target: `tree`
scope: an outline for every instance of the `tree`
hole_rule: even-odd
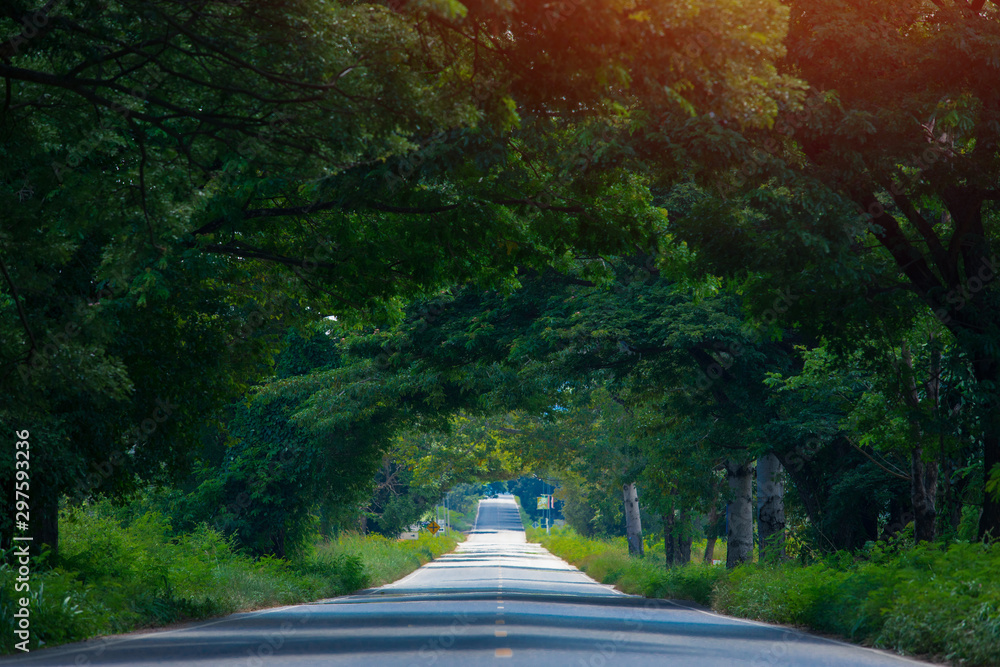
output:
[[[682,512],[697,505],[713,506],[718,494],[713,469],[728,460],[732,466],[744,468],[747,485],[751,483],[748,464],[765,445],[764,428],[771,414],[762,395],[763,368],[782,367],[790,346],[780,341],[770,344],[746,334],[736,299],[723,294],[695,299],[686,288],[647,271],[633,273],[642,260],[608,262],[602,274],[592,267],[580,267],[607,286],[577,276],[524,275],[522,289],[506,296],[469,287],[433,304],[414,304],[413,314],[377,348],[369,348],[367,354],[395,370],[392,382],[412,383],[421,375],[444,385],[429,392],[449,401],[454,395],[445,386],[457,379],[467,386],[465,402],[480,411],[497,396],[505,409],[535,405],[558,423],[577,413],[598,388],[605,397],[592,421],[597,426],[589,435],[580,432],[574,454],[582,462],[572,476],[577,489],[599,476],[608,492],[637,481],[644,467],[651,465],[656,472],[645,478],[656,492],[644,501],[673,518],[677,494],[683,492]],[[752,521],[746,521],[741,536],[750,549],[739,558],[747,559],[753,548]],[[314,401],[341,400],[342,390],[323,389]],[[741,514],[752,515],[750,493],[737,495]],[[638,446],[642,456],[624,452]],[[637,416],[618,420],[623,411]]]
[[[656,96],[673,109],[702,107],[751,125],[765,124],[793,83],[774,69],[786,14],[777,0],[755,2],[736,12],[724,2],[693,12],[668,3],[639,12],[605,1],[588,11],[553,16],[545,7],[505,7],[443,2],[405,9],[300,0],[279,5],[211,0],[193,5],[165,0],[129,0],[106,12],[90,5],[49,5],[33,13],[24,2],[6,3],[0,22],[15,38],[2,46],[0,76],[4,77],[2,180],[10,208],[0,240],[5,394],[29,397],[0,409],[5,424],[38,423],[46,444],[36,449],[46,471],[36,479],[46,500],[38,543],[55,544],[56,497],[87,475],[88,466],[130,469],[110,482],[112,486],[184,470],[192,461],[193,440],[171,436],[196,430],[204,415],[215,415],[261,375],[279,346],[268,320],[304,321],[318,313],[376,319],[398,315],[398,299],[471,279],[509,286],[517,267],[546,265],[577,249],[590,253],[646,243],[648,227],[659,217],[647,207],[642,180],[605,167],[620,150],[599,131],[622,120],[626,85]],[[164,382],[140,373],[143,360],[154,360],[139,337],[113,350],[108,343],[117,327],[143,332],[154,317],[194,370],[223,345],[240,361],[238,371],[173,376],[177,392],[200,397],[138,446],[116,447],[156,409],[139,403]],[[162,302],[187,292],[208,296],[176,310]],[[660,40],[652,50],[647,39],[664,30],[687,51]],[[232,317],[246,318],[237,333],[225,329]],[[586,146],[583,170],[573,145]],[[62,371],[76,380],[68,387],[56,377]]]
[[[784,493],[781,463],[772,452],[758,458],[756,467],[757,477],[757,501],[758,551],[760,560],[780,561],[785,558],[785,526]]]
[[[996,275],[997,216],[992,202],[1000,200],[1000,155],[997,124],[1000,119],[1000,97],[995,87],[985,83],[1000,73],[997,57],[1000,8],[994,3],[940,3],[908,2],[882,8],[845,6],[826,2],[802,2],[795,4],[789,43],[789,65],[799,70],[815,89],[837,91],[837,102],[824,123],[803,127],[794,134],[823,182],[853,202],[872,225],[875,238],[892,256],[906,282],[951,332],[971,363],[980,386],[981,437],[987,478],[1000,462],[1000,423],[996,419],[1000,372],[997,350],[1000,297],[994,279]],[[980,537],[1000,535],[1000,499],[986,495],[980,522]],[[858,80],[851,74],[863,62],[885,63],[877,75]],[[836,39],[840,44],[821,59],[810,42]],[[880,39],[864,39],[855,28],[862,23],[880,35]],[[880,141],[862,144],[859,139],[877,133]],[[837,135],[832,122],[852,130]],[[879,113],[888,103],[897,113]]]
[[[369,74],[349,82],[338,77],[367,54],[387,54],[386,44],[412,43],[413,33],[401,20],[371,21],[364,10],[304,3],[280,9],[252,4],[129,2],[115,12],[77,4],[50,5],[35,13],[23,3],[4,4],[4,31],[18,36],[5,44],[0,73],[4,78],[2,183],[10,206],[0,237],[4,400],[0,415],[5,425],[35,424],[34,544],[55,546],[59,494],[123,493],[135,481],[167,478],[189,467],[200,429],[262,373],[278,345],[271,325],[276,318],[301,321],[336,298],[317,289],[317,278],[335,259],[336,250],[307,222],[274,230],[273,217],[259,211],[277,191],[294,192],[327,168],[344,169],[371,149],[381,156],[404,150],[397,134],[431,124],[432,116],[454,126],[465,111],[431,101],[421,78],[427,62],[415,55],[405,65],[388,57],[368,61]],[[383,94],[408,100],[406,122],[397,114],[375,113]],[[350,35],[357,47],[352,53],[333,45]],[[364,130],[346,119],[360,115],[368,119]],[[303,35],[298,46],[282,39],[295,32]],[[235,218],[261,223],[233,229]],[[306,19],[322,30],[299,32]],[[338,135],[329,118],[345,118]],[[4,462],[5,490],[13,478]],[[288,267],[289,272],[263,270],[261,266]]]
[[[991,82],[996,78],[1000,7],[990,2],[956,3],[909,1],[878,5],[863,5],[832,0],[804,0],[791,3],[791,25],[782,70],[800,76],[811,87],[811,102],[804,111],[784,110],[773,129],[755,140],[735,184],[765,177],[818,193],[830,212],[840,211],[840,224],[811,224],[807,218],[786,215],[772,218],[778,228],[791,235],[819,234],[828,243],[861,252],[867,238],[878,244],[893,264],[895,278],[884,283],[862,278],[871,296],[882,290],[907,289],[947,328],[976,375],[975,423],[987,481],[1000,460],[1000,424],[996,418],[1000,300],[996,282],[997,202],[1000,198],[1000,154],[997,144],[1000,98]],[[1000,499],[986,495],[980,522],[980,537],[1000,534]]]
[[[371,444],[387,437],[387,427],[379,428],[378,422],[360,422],[333,432],[314,432],[296,423],[294,417],[310,394],[287,391],[277,397],[267,392],[268,382],[252,389],[247,397],[234,406],[224,431],[225,446],[215,452],[203,453],[195,474],[198,486],[180,505],[177,512],[188,529],[203,521],[235,539],[237,545],[256,556],[271,555],[283,558],[302,549],[315,530],[315,517],[319,516],[327,531],[340,520],[357,521],[361,507],[371,497],[375,476],[382,462],[382,452]],[[291,382],[312,372],[335,369],[345,364],[344,355],[327,324],[314,327],[307,337],[293,331],[287,337],[289,347],[277,357],[279,374],[274,383]]]

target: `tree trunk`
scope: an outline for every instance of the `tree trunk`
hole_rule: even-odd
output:
[[[914,516],[914,536],[916,542],[935,540],[936,499],[938,474],[938,465],[936,461],[926,462],[922,461],[923,451],[919,446],[911,452],[911,499]]]
[[[687,520],[687,512],[680,510],[678,525],[674,530],[676,542],[675,553],[675,564],[684,565],[690,563],[692,542],[691,533]]]
[[[711,564],[714,559],[714,551],[717,539],[714,527],[718,519],[718,512],[714,506],[709,512],[707,516],[707,535],[706,546],[702,562]]]
[[[923,460],[923,443],[925,435],[921,426],[915,417],[911,417],[911,459],[910,492],[914,523],[914,536],[916,542],[933,541],[935,537],[936,502],[938,469],[936,460],[926,464]],[[901,358],[908,372],[906,376],[906,392],[903,398],[912,411],[920,410],[920,397],[915,375],[912,357],[908,344],[904,342],[901,347]],[[934,351],[931,356],[931,362],[926,390],[932,416],[936,416],[939,404],[940,368],[940,351]],[[931,335],[930,342],[934,340]]]
[[[733,568],[738,565],[752,561],[753,551],[753,528],[752,483],[753,463],[749,462],[740,464],[732,461],[726,461],[728,484],[733,497],[727,505],[727,568]]]
[[[644,554],[641,521],[636,486],[634,482],[623,485],[623,490],[626,524],[626,533],[630,555],[642,558]]]
[[[674,536],[674,515],[672,510],[662,515],[663,530],[665,557],[665,566],[670,569],[675,564],[677,556],[675,548],[676,546],[676,540]]]
[[[911,510],[907,507],[902,499],[896,498],[890,498],[889,503],[889,515],[879,539],[883,541],[887,541],[891,539],[908,524],[911,519]]]
[[[30,553],[34,556],[40,555],[43,546],[49,546],[49,558],[46,563],[50,566],[55,566],[58,558],[58,523],[59,503],[57,493],[47,490],[41,486],[37,486],[38,491],[33,490],[31,497],[30,526],[30,534],[33,539],[29,544]]]
[[[939,479],[937,508],[939,508],[937,520],[937,527],[936,531],[938,535],[954,533],[954,529],[958,526],[954,522],[954,506],[952,482],[953,472],[953,467],[949,458],[944,452],[943,444],[939,448],[940,459],[939,464]],[[943,434],[940,439],[943,442]]]
[[[995,495],[984,491],[983,507],[978,526],[978,536],[980,540],[995,540],[1000,538],[1000,500]],[[991,479],[991,473],[996,466],[1000,466],[1000,434],[995,431],[995,427],[987,424],[988,431],[983,438],[984,454],[984,484]]]
[[[984,414],[982,442],[984,453],[984,485],[990,481],[994,468],[1000,465],[1000,405],[998,405],[997,384],[1000,379],[1000,367],[994,357],[982,358],[973,364],[975,377],[980,386],[993,386],[989,399],[992,404],[984,406]],[[983,505],[978,526],[978,539],[983,540],[1000,540],[1000,497],[984,491]]]
[[[714,561],[714,551],[717,540],[717,537],[713,536],[708,538],[707,539],[705,551],[703,557],[703,562],[710,564]]]
[[[939,475],[940,501],[937,506],[939,522],[938,533],[947,532],[956,534],[961,523],[963,504],[966,490],[971,480],[967,474],[956,478],[956,460],[949,456],[942,456]]]
[[[668,568],[689,563],[691,558],[691,546],[692,542],[687,529],[685,518],[686,514],[682,509],[676,517],[673,511],[662,515],[664,530],[665,564]]]
[[[784,490],[781,478],[781,465],[776,456],[770,453],[757,460],[757,508],[759,551],[759,561],[779,561],[785,558],[785,515],[783,498]]]

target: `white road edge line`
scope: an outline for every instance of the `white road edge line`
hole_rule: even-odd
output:
[[[310,605],[316,603],[300,603],[296,604],[246,612],[238,612],[214,620],[192,624],[184,627],[160,631],[155,629],[134,631],[125,636],[116,636],[112,639],[106,639],[107,636],[88,639],[81,642],[92,645],[82,646],[77,643],[66,646],[59,646],[48,649],[36,649],[34,656],[30,655],[18,658],[18,662],[23,662],[69,654],[73,654],[97,650],[103,648],[102,652],[111,646],[152,638],[157,638],[176,633],[209,627],[234,620],[234,617],[243,618],[267,614],[292,608]],[[10,656],[1,656],[5,658]]]
[[[787,626],[728,616],[713,612],[686,606],[667,598],[666,602],[682,609],[707,615],[724,620],[738,622],[773,629],[782,629],[810,639],[818,639],[830,643],[853,649],[858,649],[872,653],[882,657],[890,657],[908,664],[925,666],[936,664],[919,661],[884,650],[879,650],[864,646],[809,633]]]

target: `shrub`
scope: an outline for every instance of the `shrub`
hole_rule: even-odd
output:
[[[230,540],[204,524],[187,534],[173,535],[169,522],[157,511],[128,518],[102,502],[65,516],[61,524],[61,561],[57,568],[47,568],[44,562],[33,563],[30,585],[32,641],[30,648],[81,640],[89,637],[191,619],[336,596],[395,580],[456,546],[456,538],[422,535],[419,540],[401,542],[377,536],[344,535],[339,539],[312,546],[294,561],[268,557],[255,560],[235,551]],[[14,585],[17,574],[7,557],[0,565],[0,653],[14,652],[16,596]]]
[[[945,546],[936,544],[908,547],[901,543],[869,545],[859,555],[841,552],[810,566],[791,563],[763,566],[747,565],[728,571],[720,566],[693,564],[668,569],[653,558],[637,559],[629,557],[623,540],[607,541],[583,538],[569,530],[557,530],[547,537],[543,531],[529,531],[531,537],[601,582],[615,585],[624,592],[654,597],[689,599],[739,617],[803,626],[905,653],[937,655],[964,665],[1000,665],[1000,549],[964,541]]]

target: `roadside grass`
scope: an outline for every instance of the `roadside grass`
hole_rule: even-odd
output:
[[[730,571],[723,566],[695,563],[667,569],[660,558],[630,559],[624,539],[600,540],[584,538],[564,527],[546,537],[543,530],[529,529],[529,541],[539,542],[554,554],[570,562],[601,583],[612,584],[624,592],[659,598],[688,599],[733,616],[798,626],[843,637],[853,641],[906,654],[929,655],[963,665],[1000,665],[1000,548],[976,543],[926,544],[915,547],[883,547],[875,544],[860,554],[837,553],[816,564],[745,565]]]
[[[613,585],[623,592],[648,597],[692,600],[709,607],[714,586],[727,574],[724,567],[694,563],[682,568],[668,568],[664,566],[662,548],[648,552],[646,557],[641,559],[629,557],[625,538],[606,540],[581,537],[568,527],[554,528],[547,537],[544,530],[528,527],[528,541],[539,542],[554,554],[574,565],[601,583]]]
[[[188,534],[174,536],[166,519],[155,512],[140,517],[126,526],[99,512],[79,512],[61,522],[59,563],[48,569],[44,562],[32,564],[28,592],[15,591],[17,571],[9,555],[0,562],[0,653],[15,653],[15,614],[20,596],[29,598],[31,640],[28,645],[31,650],[103,635],[232,613],[332,597],[391,582],[456,546],[458,538],[423,534],[417,540],[397,541],[375,536],[345,534],[334,540],[319,541],[299,556],[289,561],[273,558],[252,559],[235,551],[225,538],[205,525]]]
[[[346,556],[362,563],[364,567],[364,573],[367,578],[366,586],[376,587],[398,580],[424,564],[454,549],[459,541],[455,535],[449,536],[441,534],[435,537],[426,532],[421,531],[417,540],[398,541],[375,535],[345,534],[337,540],[324,543],[316,547],[315,551],[319,557],[328,558],[331,563],[336,563],[338,558]]]

